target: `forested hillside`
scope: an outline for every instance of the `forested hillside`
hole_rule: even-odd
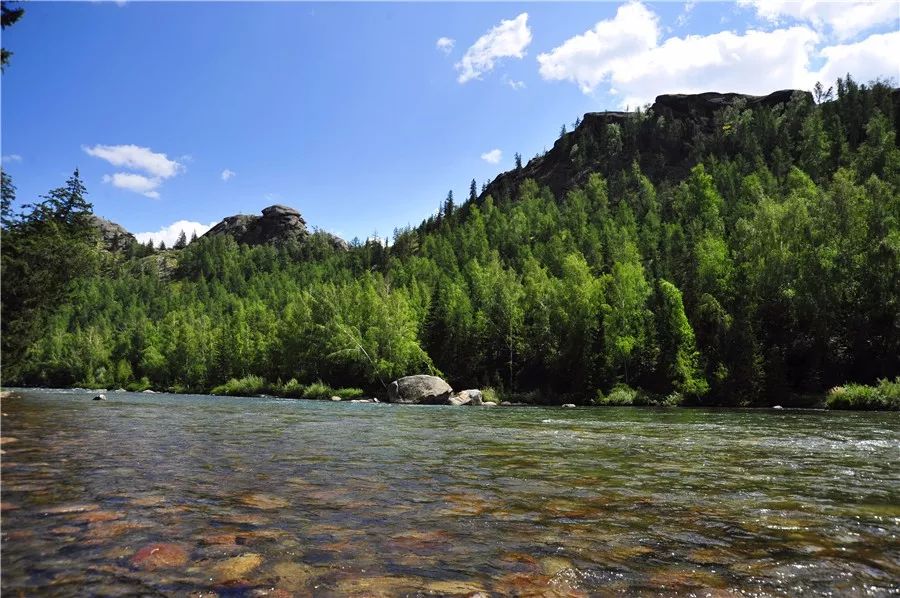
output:
[[[78,176],[13,216],[14,182],[3,174],[3,384],[147,387],[205,391],[230,379],[256,374],[269,381],[323,382],[378,391],[401,374],[440,372],[456,388],[489,386],[542,401],[601,399],[624,383],[652,399],[705,404],[803,404],[835,385],[900,376],[900,113],[897,92],[883,82],[859,85],[848,76],[832,92],[784,93],[767,102],[729,95],[717,108],[703,98],[668,96],[640,113],[589,114],[549,152],[500,176],[480,193],[474,181],[464,203],[448,197],[440,211],[417,227],[397,230],[389,247],[375,241],[344,246],[317,235],[249,246],[227,235],[208,235],[181,248],[162,251],[135,244],[109,251],[90,222],[86,192]]]

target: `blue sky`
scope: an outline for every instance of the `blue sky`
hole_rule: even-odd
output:
[[[551,146],[561,126],[586,112],[640,105],[666,92],[733,91],[759,93],[789,87],[809,89],[816,80],[830,81],[848,71],[862,81],[878,76],[900,78],[900,2],[794,3],[771,0],[746,0],[740,3],[405,3],[391,4],[103,2],[27,3],[24,19],[3,33],[3,46],[15,52],[2,80],[2,167],[12,175],[21,201],[30,201],[61,183],[76,166],[81,169],[97,213],[157,240],[175,237],[179,228],[200,229],[234,213],[254,213],[275,202],[297,207],[309,223],[348,238],[390,234],[394,227],[418,223],[436,209],[450,188],[462,199],[472,178],[480,184],[512,166],[515,151],[528,158]]]

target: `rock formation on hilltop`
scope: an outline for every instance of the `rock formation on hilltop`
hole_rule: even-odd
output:
[[[328,232],[316,230],[308,231],[305,221],[297,210],[283,205],[274,205],[263,209],[261,216],[239,214],[227,217],[202,236],[230,235],[239,243],[250,245],[258,245],[268,243],[280,244],[291,241],[306,242],[318,239],[335,249],[345,251],[350,249],[346,241]]]
[[[521,167],[502,173],[487,185],[480,198],[490,194],[495,198],[512,196],[525,179],[533,179],[540,185],[546,185],[559,199],[571,188],[584,184],[590,174],[617,172],[633,158],[638,160],[643,172],[655,180],[666,178],[681,179],[696,161],[690,155],[686,144],[697,130],[711,131],[715,125],[717,112],[740,103],[747,108],[770,107],[786,103],[799,94],[811,102],[812,95],[806,91],[780,90],[765,96],[755,96],[733,93],[670,94],[658,96],[650,108],[642,113],[613,111],[587,113],[575,129],[560,136],[549,151],[532,159]],[[620,131],[638,128],[636,147],[617,147],[609,132],[617,127]],[[647,119],[653,119],[655,126],[646,126]],[[644,156],[654,157],[653,162]],[[666,130],[670,126],[678,128]]]
[[[272,242],[281,243],[291,240],[304,241],[310,234],[302,217],[297,210],[283,205],[273,205],[262,210],[262,216],[245,215],[241,214],[227,217],[202,236],[230,235],[239,243],[254,245]]]
[[[123,250],[136,242],[135,237],[119,224],[98,216],[91,214],[90,219],[91,225],[98,230],[103,245],[107,250],[112,251]]]

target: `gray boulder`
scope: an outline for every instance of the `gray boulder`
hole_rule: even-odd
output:
[[[404,377],[392,382],[388,389],[388,400],[393,403],[428,404],[446,404],[452,393],[452,389],[447,382],[438,377],[429,375],[415,375]]]
[[[106,394],[100,393],[93,398],[93,400],[98,401],[103,400],[107,400]]]
[[[479,406],[483,404],[483,395],[481,391],[477,389],[471,389],[460,391],[457,396],[465,402],[462,404],[467,404],[475,406]]]
[[[567,403],[562,405],[562,408],[576,408],[576,405],[571,403]]]
[[[461,406],[471,404],[471,399],[467,397],[464,397],[460,395],[452,396],[447,400],[447,404],[454,406]]]

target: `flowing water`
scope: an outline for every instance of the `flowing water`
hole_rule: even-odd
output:
[[[810,595],[883,596],[900,594],[900,414],[798,411],[424,407],[154,394],[108,393],[109,401],[93,401],[87,392],[22,390],[2,402],[2,589],[4,596],[69,595],[369,596],[430,595],[563,596],[602,595],[793,596]]]

